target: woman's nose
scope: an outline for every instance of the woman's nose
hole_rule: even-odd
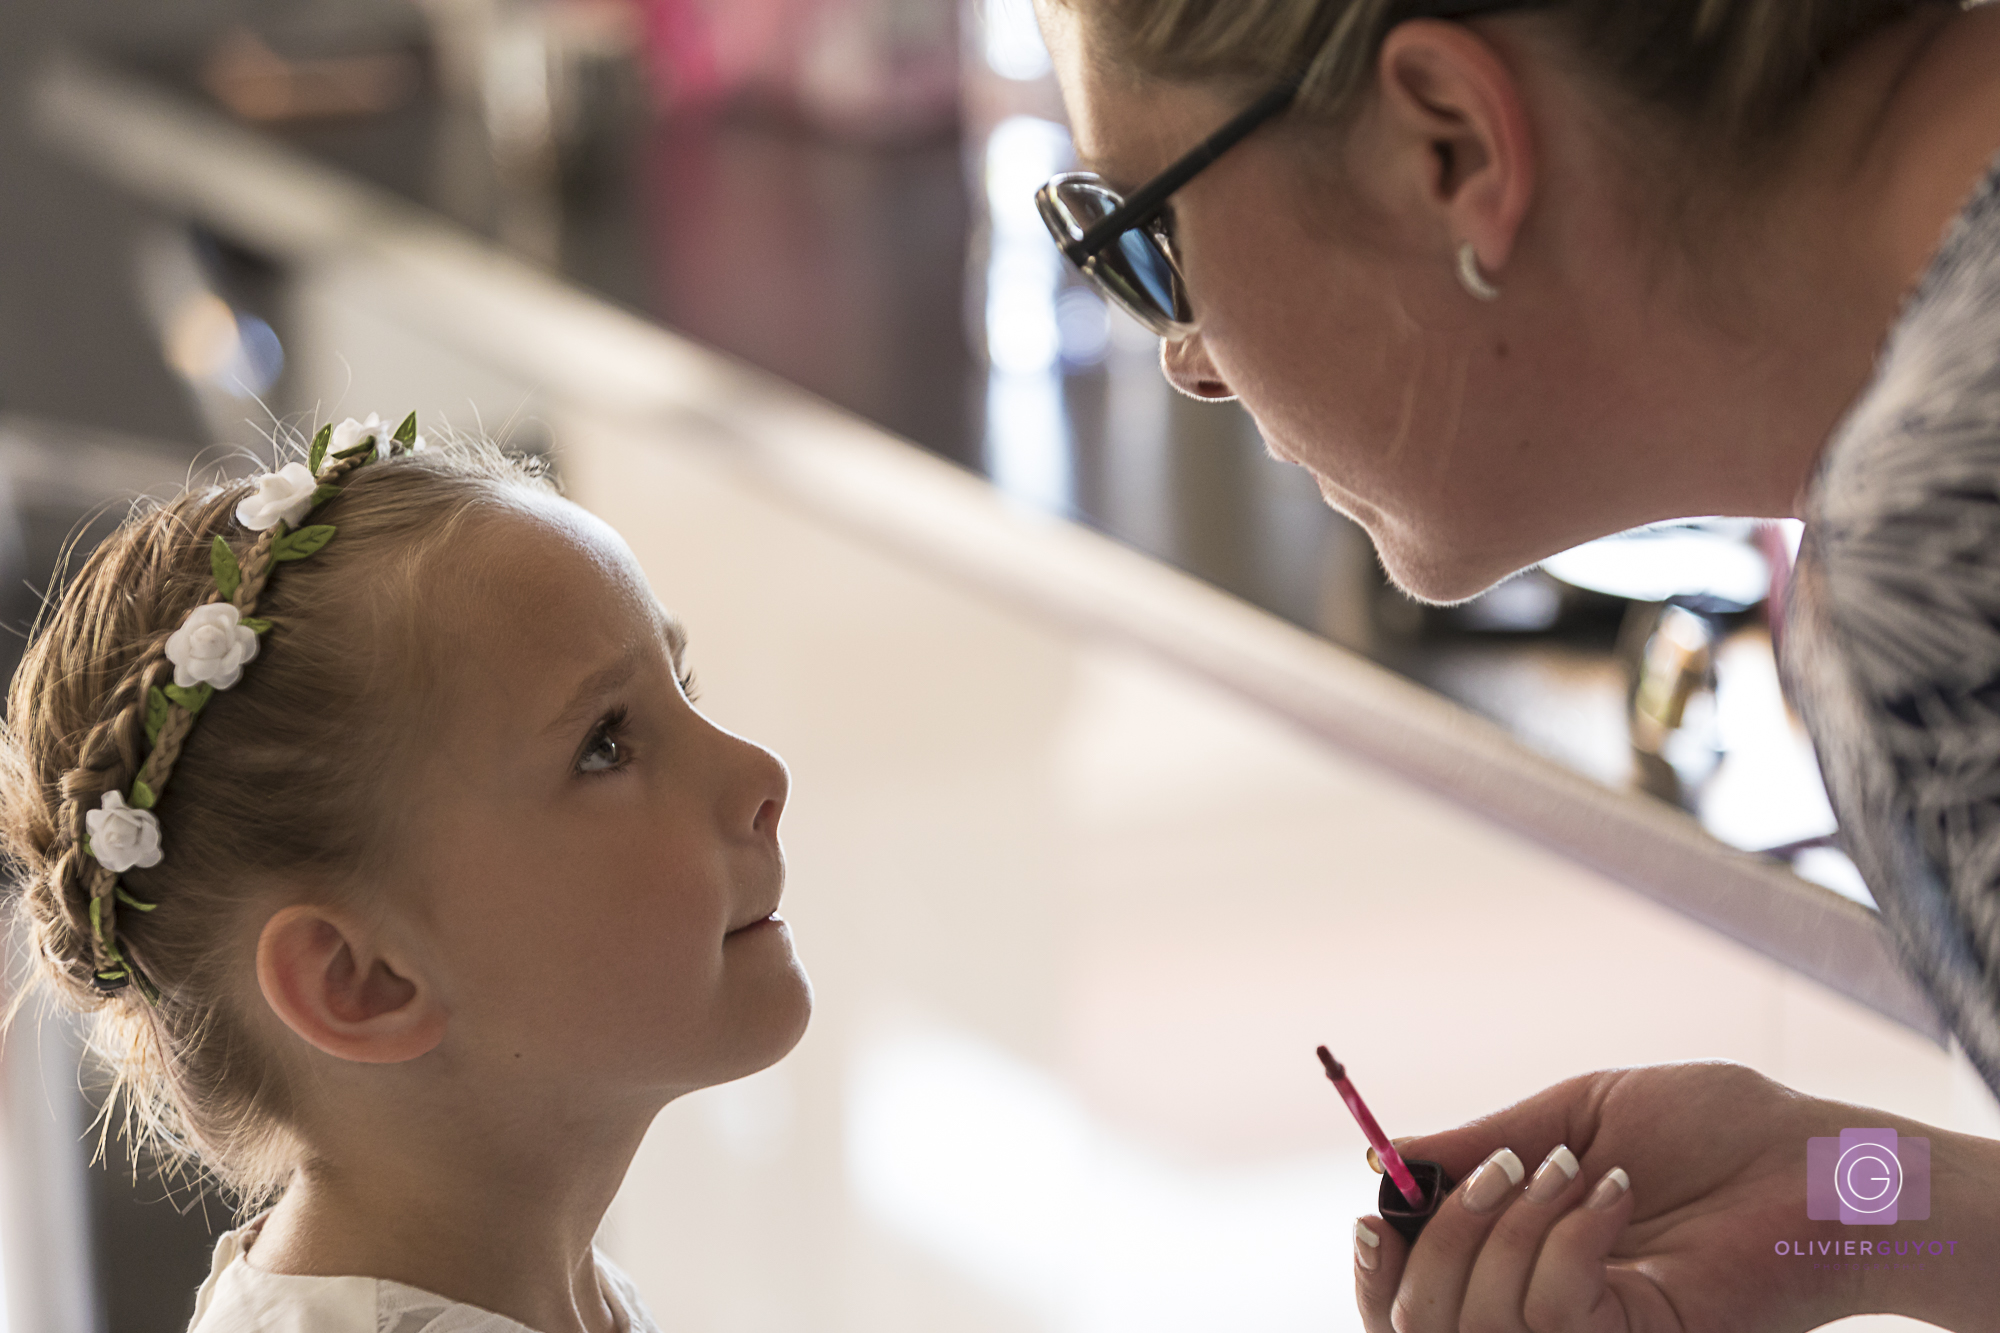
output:
[[[1211,402],[1233,401],[1235,394],[1211,362],[1198,332],[1178,340],[1162,340],[1161,363],[1164,376],[1176,390],[1195,399]]]

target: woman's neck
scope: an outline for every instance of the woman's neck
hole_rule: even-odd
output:
[[[646,1127],[564,1124],[558,1112],[539,1124],[526,1114],[469,1126],[460,1120],[434,1133],[407,1134],[408,1123],[349,1126],[299,1170],[260,1231],[250,1259],[258,1268],[278,1273],[331,1276],[356,1275],[389,1279],[506,1316],[543,1333],[610,1333],[617,1325],[597,1278],[593,1239]]]
[[[1905,296],[1926,269],[1948,227],[2000,149],[2000,7],[1983,6],[1967,11],[1933,4],[1864,45],[1830,72],[1808,109],[1793,158],[1799,203],[1841,209],[1829,217],[1854,224],[1828,229],[1829,214],[1818,215],[1818,233],[1845,233],[1848,247],[1827,246],[1843,263],[1867,267],[1877,285]]]
[[[1807,481],[1828,437],[1868,383],[1885,335],[2000,146],[2000,7],[1963,12],[1941,5],[1925,8],[1867,40],[1827,73],[1796,126],[1784,165],[1761,195],[1755,239],[1726,266],[1737,288],[1754,293],[1753,340],[1771,354],[1751,359],[1765,368],[1769,420],[1780,428],[1772,440],[1782,455],[1775,475]]]

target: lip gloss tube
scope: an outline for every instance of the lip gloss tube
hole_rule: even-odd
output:
[[[1422,1160],[1406,1161],[1390,1141],[1347,1076],[1344,1066],[1323,1045],[1316,1050],[1327,1075],[1367,1138],[1385,1174],[1378,1192],[1378,1213],[1408,1241],[1414,1242],[1457,1182],[1439,1163]]]

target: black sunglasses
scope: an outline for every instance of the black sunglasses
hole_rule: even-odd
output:
[[[1120,305],[1154,333],[1168,339],[1184,338],[1195,331],[1195,321],[1164,210],[1169,197],[1251,132],[1292,105],[1306,73],[1302,68],[1253,102],[1196,147],[1125,199],[1093,173],[1058,174],[1036,192],[1037,209],[1060,249],[1101,294]],[[1461,19],[1504,10],[1527,8],[1547,0],[1433,0],[1413,7],[1396,22],[1422,18]]]

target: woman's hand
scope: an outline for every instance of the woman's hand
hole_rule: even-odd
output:
[[[1941,1315],[1981,1307],[1940,1301],[1955,1283],[1967,1292],[2000,1256],[1989,1203],[1953,1220],[1935,1211],[1954,1195],[1941,1178],[1931,1221],[1862,1228],[1806,1218],[1806,1140],[1852,1127],[1888,1126],[1933,1136],[1933,1164],[1984,1177],[1984,1194],[2000,1194],[1990,1143],[1933,1130],[1884,1113],[1803,1096],[1738,1065],[1693,1064],[1602,1072],[1567,1081],[1491,1117],[1403,1144],[1406,1156],[1437,1161],[1461,1181],[1413,1247],[1377,1217],[1361,1219],[1377,1243],[1356,1232],[1357,1296],[1369,1333],[1708,1333],[1712,1330],[1805,1330],[1852,1312],[1897,1310],[1948,1323]],[[1972,1252],[1927,1261],[1923,1272],[1862,1268],[1777,1252],[1778,1241],[1881,1239],[1892,1232],[1902,1238],[1981,1240]]]

